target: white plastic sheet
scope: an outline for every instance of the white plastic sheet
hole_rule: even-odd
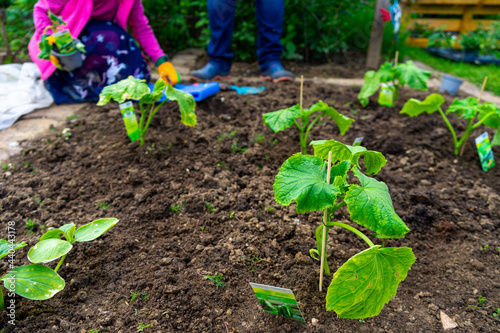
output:
[[[43,84],[40,78],[40,71],[34,63],[25,63],[23,64],[9,64],[0,66],[0,130],[10,127],[18,118],[33,111],[33,110],[48,107],[53,103],[52,97]]]

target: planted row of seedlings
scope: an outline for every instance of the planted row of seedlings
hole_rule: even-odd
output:
[[[310,132],[322,117],[327,116],[335,122],[341,134],[345,134],[355,120],[341,114],[331,106],[321,101],[308,108],[302,108],[302,96],[299,104],[288,108],[263,114],[263,121],[275,133],[296,126],[299,131],[301,152],[293,155],[284,162],[276,176],[273,187],[276,203],[286,206],[296,202],[296,211],[300,213],[321,211],[323,217],[316,230],[316,248],[310,250],[310,256],[320,262],[319,291],[323,285],[323,276],[331,274],[327,259],[326,246],[329,230],[334,227],[345,229],[360,237],[368,246],[365,250],[353,256],[333,273],[326,297],[326,309],[335,311],[339,317],[360,319],[378,315],[384,307],[396,294],[399,283],[405,279],[415,260],[412,250],[407,247],[386,247],[375,243],[365,234],[353,226],[334,220],[335,213],[345,205],[353,222],[372,231],[375,238],[383,240],[404,237],[409,229],[395,211],[387,185],[370,176],[376,175],[387,162],[382,153],[369,150],[359,145],[348,145],[335,140],[312,141],[313,155],[307,153]],[[73,223],[46,232],[28,254],[28,260],[34,264],[13,268],[9,273],[1,278],[6,288],[25,298],[36,300],[44,300],[52,297],[64,288],[65,282],[57,273],[70,250],[76,242],[86,242],[94,240],[119,222],[116,218],[98,220],[77,229]],[[145,143],[147,130],[154,116],[168,99],[177,101],[181,115],[181,123],[190,126],[196,126],[195,102],[192,96],[178,90],[161,80],[157,81],[152,92],[143,80],[131,77],[103,89],[98,105],[104,105],[113,100],[120,103],[130,100],[138,101],[140,113],[139,129],[141,146]],[[472,130],[482,125],[497,129],[492,145],[499,145],[500,111],[494,103],[480,103],[478,99],[471,97],[453,102],[445,112],[440,108],[445,101],[440,94],[432,94],[423,101],[410,99],[400,112],[411,116],[436,112],[441,114],[452,135],[457,156]],[[388,87],[392,94],[390,105],[397,99],[399,87],[406,85],[416,89],[426,90],[430,73],[420,69],[411,62],[399,65],[383,64],[378,72],[367,72],[359,97],[362,105],[367,106],[369,97],[382,86],[382,90]],[[446,117],[450,113],[467,120],[467,127],[460,139]],[[9,240],[3,240],[0,244],[0,258],[9,255],[27,244],[14,244]],[[42,265],[58,259],[58,263],[55,269]],[[290,314],[286,308],[275,312],[283,315]],[[167,99],[158,104],[165,91]],[[16,283],[11,283],[13,276]]]

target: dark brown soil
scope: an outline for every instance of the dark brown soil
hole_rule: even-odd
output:
[[[296,214],[294,208],[277,205],[273,198],[272,184],[281,164],[299,149],[298,133],[292,129],[274,135],[262,122],[262,113],[297,104],[299,90],[296,84],[272,84],[259,96],[240,96],[233,92],[223,92],[197,105],[198,125],[193,128],[183,126],[175,103],[164,107],[153,122],[146,145],[141,148],[129,142],[116,105],[102,107],[90,106],[79,114],[80,118],[67,124],[73,135],[67,140],[60,136],[62,128],[57,128],[46,138],[26,144],[25,152],[11,161],[15,166],[11,176],[0,183],[0,221],[6,237],[8,221],[16,221],[18,239],[34,245],[42,231],[29,236],[24,225],[27,218],[35,219],[45,226],[54,227],[71,222],[81,225],[100,217],[117,217],[121,222],[97,241],[76,245],[59,272],[67,281],[66,288],[49,301],[34,301],[17,298],[17,326],[8,325],[4,332],[86,332],[95,328],[101,332],[136,332],[140,322],[150,326],[145,332],[441,332],[440,309],[460,325],[452,332],[499,332],[500,320],[492,315],[500,305],[500,166],[486,173],[481,170],[473,140],[469,140],[463,158],[454,157],[451,137],[438,114],[410,118],[398,113],[404,101],[411,97],[424,98],[428,93],[402,90],[397,109],[376,106],[375,97],[366,109],[361,109],[356,97],[359,89],[305,84],[304,103],[306,107],[320,99],[333,104],[342,113],[357,120],[343,138],[335,125],[325,121],[311,133],[311,139],[334,139],[349,143],[359,136],[365,136],[364,146],[385,154],[388,163],[376,177],[388,184],[397,212],[412,230],[404,240],[386,240],[386,246],[407,246],[413,248],[417,260],[394,298],[378,316],[363,321],[340,319],[334,313],[325,311],[325,297],[330,278],[326,279],[324,292],[318,292],[319,262],[309,258],[309,249],[315,246],[315,229],[320,223],[321,213]],[[306,324],[263,312],[249,285],[249,281],[293,289],[306,319]],[[328,250],[330,267],[334,270],[366,245],[353,234],[335,228],[330,234]],[[202,276],[222,273],[226,284],[221,290]],[[29,246],[17,251],[18,264],[25,264]],[[130,301],[131,292],[147,292],[148,297]],[[348,223],[348,213],[344,210],[337,219]],[[245,152],[231,152],[235,141],[238,148],[247,147]],[[218,139],[231,131],[237,131],[233,138]],[[107,211],[97,207],[98,202],[109,203]],[[259,133],[266,137],[261,143],[254,140]],[[180,212],[174,213],[170,208],[177,205]],[[8,271],[3,260],[2,272]]]

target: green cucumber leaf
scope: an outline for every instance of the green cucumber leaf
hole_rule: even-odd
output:
[[[12,280],[9,279],[10,276],[15,277],[15,284],[14,292],[22,297],[33,300],[45,300],[50,298],[65,288],[65,281],[53,270],[47,266],[36,264],[31,265],[19,266],[10,271],[6,276],[2,278],[6,289],[11,289],[11,284]]]
[[[324,224],[320,224],[318,228],[316,230],[316,234],[317,252],[318,258],[315,260],[321,261],[322,243],[323,232],[325,232],[325,226]],[[326,254],[326,250],[325,248],[324,266],[324,270],[326,275],[330,276],[330,272],[327,260],[328,256]],[[329,228],[327,227],[326,226],[326,232],[328,238],[328,236]]]
[[[174,88],[170,85],[167,85],[166,96],[170,100],[174,100],[178,103],[181,115],[181,123],[188,126],[195,126],[197,122],[197,118],[195,112],[196,103],[193,96],[180,90]],[[156,90],[156,84],[155,87]]]
[[[397,65],[395,69],[395,76],[398,80],[400,86],[404,86],[406,84],[410,87],[414,89],[428,91],[427,84],[432,72],[418,68],[411,60],[405,63]]]
[[[484,103],[479,106],[479,109],[478,120],[483,120],[481,119],[486,118],[483,123],[486,126],[493,128],[500,128],[500,111],[497,105],[493,103]]]
[[[265,124],[275,133],[279,132],[292,126],[298,117],[299,118],[301,116],[302,112],[299,105],[297,105],[284,109],[271,112],[263,114],[263,119]]]
[[[68,223],[70,224],[66,224],[60,227],[60,229],[64,232],[67,239],[67,240],[71,242],[74,236],[75,230],[75,224],[73,223]]]
[[[14,251],[27,245],[24,241],[20,243],[12,243],[5,239],[0,239],[0,259],[6,256],[10,253]]]
[[[122,103],[130,99],[136,100],[140,100],[143,96],[150,93],[150,90],[145,80],[133,78],[135,77],[130,76],[126,79],[105,87],[100,94],[100,97],[97,105],[104,105],[108,103],[113,100],[119,103]]]
[[[313,112],[322,112],[329,117],[334,120],[338,127],[340,131],[341,135],[344,135],[351,125],[355,120],[339,113],[332,107],[320,100],[319,102],[311,106],[310,110]]]
[[[358,99],[359,99],[362,106],[365,107],[369,104],[369,97],[373,95],[379,88],[381,81],[381,75],[374,71],[369,71],[365,73],[364,82],[360,92],[358,95]]]
[[[357,319],[371,317],[378,315],[386,304],[395,296],[399,285],[406,277],[408,272],[415,261],[415,257],[411,249],[406,247],[394,248],[382,248],[377,245],[363,251],[352,257],[334,273],[332,281],[328,289],[326,300],[326,307],[328,311],[334,310],[340,318]]]
[[[407,114],[411,117],[417,116],[425,112],[431,114],[438,110],[439,110],[440,106],[445,102],[444,98],[439,94],[430,94],[423,102],[413,98],[407,101],[403,107],[400,113],[403,114]]]
[[[28,260],[33,263],[47,263],[57,259],[68,253],[73,247],[70,243],[64,240],[56,239],[47,239],[39,242],[33,247],[29,250],[28,255]]]
[[[351,220],[375,232],[375,236],[379,238],[401,238],[410,230],[395,212],[389,192],[385,183],[380,182],[361,173],[357,167],[353,167],[354,176],[358,178],[362,186],[352,184],[346,194],[345,200],[351,217]]]
[[[393,81],[395,76],[394,68],[392,62],[385,62],[385,63],[381,65],[378,71],[378,72],[380,76],[380,81],[384,83]]]
[[[60,235],[62,234],[65,235],[65,233],[60,229],[53,229],[46,232],[41,236],[39,241],[41,241],[51,239],[60,239]]]
[[[87,242],[92,241],[99,237],[110,229],[120,221],[115,218],[105,218],[96,220],[77,229],[74,235],[74,241],[81,242]]]
[[[359,167],[359,160],[362,154],[364,157],[364,163],[367,174],[377,174],[387,162],[384,156],[380,152],[370,151],[361,146],[353,146],[347,145],[335,140],[319,140],[317,141],[312,141],[311,144],[314,149],[314,154],[324,159],[328,158],[329,151],[332,151],[332,163],[336,163],[338,161],[342,161],[349,160],[353,164]]]
[[[454,113],[461,119],[474,119],[479,111],[477,98],[468,96],[467,98],[459,100],[455,99],[446,112],[447,114]]]
[[[294,199],[297,203],[296,209],[298,213],[324,210],[325,209],[333,206],[337,196],[340,192],[339,188],[326,182],[327,170],[326,171],[327,163],[317,156],[305,155],[297,153],[285,161],[281,167],[273,186],[276,202],[286,206],[290,205]]]

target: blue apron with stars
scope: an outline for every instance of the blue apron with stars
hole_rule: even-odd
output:
[[[105,86],[113,84],[131,75],[137,78],[150,80],[150,73],[140,48],[132,37],[123,29],[113,22],[98,20],[92,20],[86,25],[79,38],[85,46],[86,51],[82,67],[72,71],[56,70],[46,81],[47,88],[52,95],[56,104],[70,103],[97,102],[99,98],[99,94]]]

